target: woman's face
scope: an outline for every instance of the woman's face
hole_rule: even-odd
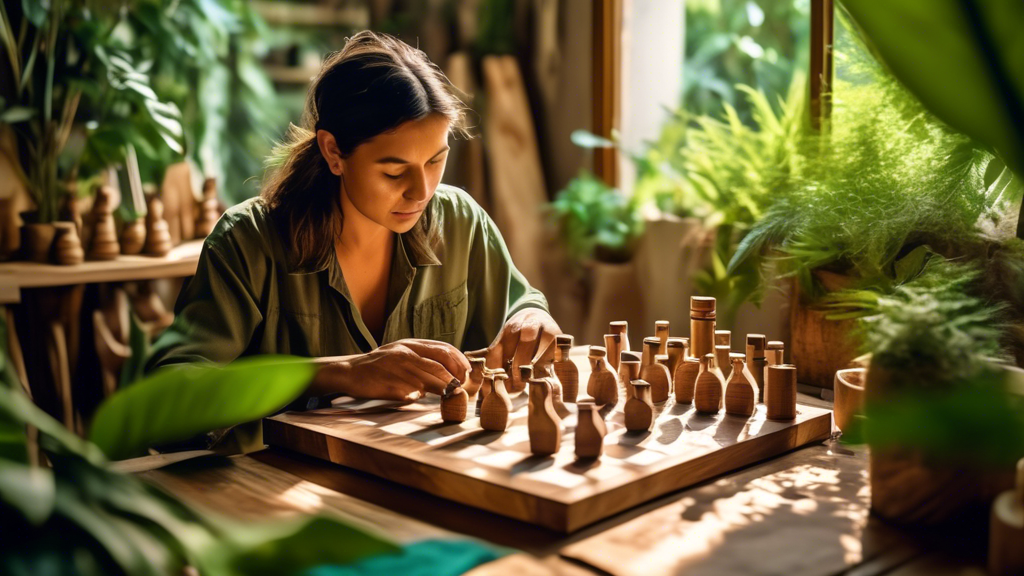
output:
[[[443,175],[449,148],[447,142],[450,121],[442,115],[433,114],[422,119],[405,122],[391,132],[382,134],[358,146],[348,158],[338,158],[336,162],[329,161],[334,171],[337,166],[342,178],[341,192],[358,211],[368,219],[396,233],[404,233],[413,227],[430,201]]]

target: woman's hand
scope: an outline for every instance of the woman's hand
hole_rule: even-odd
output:
[[[419,339],[403,339],[380,347],[369,353],[345,357],[334,360],[325,359],[310,388],[310,395],[318,396],[341,393],[357,398],[384,399],[413,402],[428,392],[440,395],[451,380],[464,381],[470,368],[468,360],[458,349],[444,342]]]
[[[546,311],[535,308],[527,308],[518,312],[508,319],[498,336],[487,351],[487,367],[492,368],[505,368],[509,373],[511,392],[519,392],[525,388],[525,383],[521,381],[518,366],[545,362],[553,360],[555,336],[562,333],[558,325]]]

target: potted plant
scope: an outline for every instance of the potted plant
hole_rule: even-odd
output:
[[[610,321],[625,320],[638,327],[644,318],[633,258],[643,227],[643,221],[636,198],[626,198],[619,190],[610,187],[587,171],[582,172],[567,185],[549,206],[551,217],[560,237],[570,264],[577,276],[586,276],[586,284],[589,292],[588,305],[580,343],[602,343]]]

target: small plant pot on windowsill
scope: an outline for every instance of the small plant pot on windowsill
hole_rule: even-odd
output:
[[[857,355],[857,343],[852,336],[857,324],[854,320],[828,320],[824,312],[815,309],[802,292],[798,281],[794,281],[791,293],[790,318],[790,362],[798,365],[798,382],[831,389],[837,371],[847,367]],[[816,280],[829,292],[837,291],[852,286],[855,281],[853,277],[816,269],[813,273]]]
[[[52,223],[39,223],[37,212],[22,212],[21,216],[24,223],[21,228],[21,254],[23,259],[33,262],[44,263],[50,262],[51,251],[56,233],[56,229]]]

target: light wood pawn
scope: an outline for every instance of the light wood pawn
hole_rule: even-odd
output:
[[[1024,458],[1017,463],[1016,485],[1015,489],[1001,493],[995,500],[991,509],[988,563],[989,574],[996,576],[1004,576],[1024,574]]]
[[[145,254],[155,256],[164,256],[168,254],[172,248],[172,242],[167,223],[163,216],[164,212],[162,201],[158,197],[154,196],[149,199],[148,204],[148,211],[146,217],[147,232],[144,247]]]
[[[112,260],[120,254],[120,248],[113,215],[118,194],[112,186],[104,185],[97,189],[91,215],[93,226],[92,236],[87,259],[94,260]]]
[[[448,423],[460,423],[466,420],[468,404],[468,395],[457,379],[453,379],[448,384],[442,397],[440,410],[443,422]]]
[[[715,414],[721,410],[723,399],[725,382],[721,372],[715,364],[714,354],[709,353],[701,358],[700,369],[695,385],[694,400],[694,407],[698,413]]]
[[[731,355],[732,371],[726,385],[725,398],[725,409],[727,414],[749,417],[753,414],[757,399],[757,387],[752,376],[746,366],[744,354],[735,353]]]
[[[670,337],[670,322],[666,320],[660,320],[655,322],[655,337],[659,339],[660,343],[657,354],[667,354],[667,343]]]
[[[576,402],[579,388],[579,375],[578,368],[570,358],[570,353],[574,339],[572,335],[557,335],[556,340],[555,359],[553,367],[554,374],[562,386],[563,400],[572,403]]]
[[[650,384],[642,379],[631,381],[631,387],[634,391],[633,395],[627,400],[623,408],[625,427],[630,431],[650,431],[654,418],[654,408],[651,396]]]
[[[686,338],[669,338],[669,339],[666,345],[669,362],[668,366],[671,374],[675,374],[675,370],[682,358],[686,357],[688,342]]]
[[[612,321],[609,325],[608,333],[619,334],[620,336],[623,351],[628,351],[631,349],[628,335],[628,321]]]
[[[618,380],[615,373],[611,372],[606,360],[606,350],[602,347],[591,345],[589,359],[591,366],[591,372],[587,388],[588,394],[593,397],[596,404],[601,405],[615,405],[619,400],[618,385]]]
[[[56,231],[56,234],[53,246],[54,253],[57,263],[63,265],[76,265],[84,262],[84,252],[77,231],[76,226],[74,222],[55,222],[53,225]]]
[[[484,399],[481,405],[480,416],[480,425],[482,429],[493,431],[503,431],[507,429],[509,415],[512,410],[512,403],[506,389],[507,375],[502,368],[485,373],[484,386],[489,387],[490,391]]]
[[[575,435],[575,453],[577,458],[584,459],[599,458],[603,453],[603,442],[607,432],[607,427],[605,422],[593,401],[589,400],[581,400],[578,404],[578,420]]]
[[[652,363],[641,368],[640,379],[649,383],[650,389],[651,399],[653,403],[661,403],[667,400],[671,391],[671,374],[667,367],[668,356],[654,353],[655,352],[652,348],[651,354],[654,359]],[[649,344],[645,341],[645,348],[649,345],[653,348],[659,345],[655,338],[655,341]]]
[[[764,369],[767,364],[765,356],[765,350],[767,342],[764,334],[748,334],[746,342],[746,362],[747,368],[752,375],[758,388],[758,403],[763,403],[764,385]]]
[[[607,352],[608,363],[613,371],[618,371],[620,355],[623,349],[622,347],[621,334],[604,334],[604,341]]]
[[[796,366],[788,364],[768,365],[765,396],[766,418],[774,420],[791,420],[796,418]]]
[[[557,379],[549,374],[542,366],[524,365],[519,367],[520,378],[524,382],[529,382],[534,379],[546,379],[551,389],[551,393],[552,403],[556,413],[561,418],[565,418],[571,413],[562,401],[562,391],[561,386]]]
[[[639,354],[629,351],[623,351],[620,355],[620,361],[618,375],[620,390],[624,393],[624,397],[627,398],[632,394],[632,390],[630,386],[631,381],[640,378],[641,364],[641,359]]]
[[[694,398],[696,381],[701,368],[701,360],[693,357],[686,357],[679,362],[674,373],[673,382],[675,393],[676,403],[692,403]]]
[[[534,455],[551,455],[559,451],[562,436],[561,419],[554,410],[551,387],[547,379],[537,378],[528,380],[529,387],[528,428],[531,450]]]

